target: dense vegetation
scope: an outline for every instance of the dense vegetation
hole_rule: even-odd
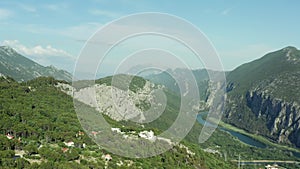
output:
[[[146,80],[140,77],[131,75],[119,74],[118,75],[105,77],[97,80],[94,82],[97,84],[105,84],[108,86],[114,86],[120,89],[124,90],[128,90],[135,92],[140,89],[143,88],[146,82]],[[129,85],[129,88],[125,88],[128,87]]]
[[[0,106],[0,114],[1,118],[0,129],[0,164],[1,168],[79,168],[104,168],[105,165],[111,168],[129,168],[136,168],[140,167],[145,168],[233,168],[231,163],[223,161],[220,157],[203,152],[199,146],[191,142],[184,141],[184,143],[191,151],[196,152],[194,156],[189,155],[186,150],[177,146],[161,155],[145,159],[130,159],[111,154],[112,158],[110,161],[105,161],[101,156],[108,153],[103,149],[96,145],[88,136],[89,132],[84,134],[73,107],[73,99],[55,86],[59,81],[52,78],[41,77],[24,83],[18,83],[11,79],[2,77],[0,81],[0,93],[1,97]],[[128,130],[137,129],[135,124],[122,122]],[[105,118],[113,124],[120,125],[106,116]],[[74,142],[74,146],[66,146],[66,142]],[[12,139],[7,138],[6,133],[13,137]],[[117,167],[122,161],[123,165]],[[153,126],[147,126],[154,130]],[[159,128],[155,130],[159,133]]]

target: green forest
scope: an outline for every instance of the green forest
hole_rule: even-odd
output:
[[[220,156],[206,153],[197,145],[189,141],[185,140],[183,144],[193,151],[196,155],[190,156],[185,149],[176,146],[165,153],[158,156],[144,159],[133,159],[121,157],[110,153],[95,144],[83,130],[77,118],[73,105],[73,101],[72,97],[62,92],[59,88],[54,86],[58,83],[68,83],[49,77],[42,77],[26,82],[19,83],[10,78],[4,78],[2,77],[0,81],[1,94],[0,111],[1,120],[0,127],[1,134],[0,137],[0,164],[1,168],[39,168],[44,169],[51,168],[102,168],[106,167],[111,168],[189,168],[234,168],[234,164],[230,162],[225,162]],[[122,122],[121,125],[126,124],[128,130],[134,130],[136,125]],[[104,117],[113,125],[119,125],[108,117]],[[112,159],[106,160],[102,157],[107,154],[111,155]],[[158,133],[160,129],[156,129],[149,125],[148,128],[151,128]],[[73,142],[73,146],[66,146],[69,142]]]

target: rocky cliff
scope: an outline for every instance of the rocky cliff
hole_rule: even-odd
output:
[[[246,93],[246,99],[247,105],[257,118],[262,118],[266,123],[266,127],[270,133],[264,133],[280,143],[292,143],[299,147],[300,147],[300,106],[295,102],[287,102],[283,100],[275,98],[271,98],[270,96],[264,94],[257,91],[250,91]]]
[[[283,49],[270,53],[259,59],[241,66],[229,73],[227,77],[227,93],[228,91],[227,107],[225,113],[224,120],[236,126],[244,129],[250,132],[260,134],[270,138],[276,142],[287,144],[291,144],[300,148],[300,101],[299,97],[300,93],[300,51],[293,47],[288,47]]]

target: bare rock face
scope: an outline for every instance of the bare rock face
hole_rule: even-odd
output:
[[[276,140],[281,143],[289,143],[289,144],[293,143],[299,147],[300,145],[300,114],[300,107],[296,102],[292,103],[284,101],[280,99],[272,98],[264,93],[260,93],[256,91],[251,91],[246,94],[247,105],[256,116],[257,118],[261,118],[266,120],[266,125],[268,129],[269,133],[264,133],[270,136]]]
[[[105,84],[100,84],[102,85],[96,84],[91,87],[87,87],[74,92],[74,98],[84,103],[96,108],[98,111],[107,115],[116,121],[134,119],[141,122],[145,120],[145,116],[143,112],[144,112],[147,106],[160,106],[154,102],[153,93],[152,94],[155,85],[147,81],[142,89],[140,89],[136,92],[131,91],[129,90],[125,91],[113,86],[108,86]]]

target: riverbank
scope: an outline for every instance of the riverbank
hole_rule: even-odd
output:
[[[268,139],[262,136],[250,133],[242,129],[236,127],[230,124],[226,123],[220,120],[219,125],[220,126],[226,129],[234,131],[247,136],[252,138],[252,139],[256,140],[265,144],[269,147],[274,147],[287,150],[296,152],[300,153],[300,150],[296,148],[290,147],[286,145],[283,145],[269,141]]]
[[[214,119],[210,119],[211,123],[206,121],[207,116],[208,112],[203,112],[198,114],[197,120],[200,124],[204,125],[206,122],[206,124],[215,126],[215,124],[218,124],[218,129],[222,131],[227,132],[238,139],[241,143],[256,147],[262,149],[276,149],[280,151],[283,151],[292,153],[294,157],[298,158],[299,160],[300,156],[300,149],[295,148],[287,146],[288,145],[281,145],[277,143],[275,143],[260,135],[253,134],[248,132],[244,130],[222,121],[218,122]]]

